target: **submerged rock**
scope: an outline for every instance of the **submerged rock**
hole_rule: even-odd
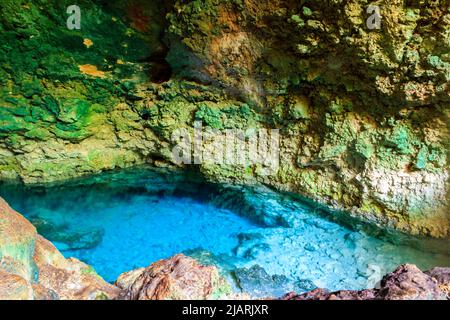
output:
[[[4,200],[0,197],[0,299],[19,299],[54,300],[58,299],[79,300],[108,299],[116,297],[119,292],[117,288],[107,283],[94,272],[93,268],[74,258],[67,259],[48,241],[38,234],[32,224],[11,208]]]
[[[424,273],[414,265],[408,264],[400,266],[391,273],[384,276],[381,282],[379,289],[355,290],[344,290],[331,292],[326,289],[320,288],[298,295],[291,293],[286,295],[281,299],[294,300],[447,300],[449,284],[448,277],[449,268],[435,268]],[[433,277],[434,274],[439,280]]]
[[[239,268],[234,271],[234,274],[237,280],[238,284],[242,291],[254,298],[260,298],[270,296],[279,296],[284,292],[298,289],[289,280],[285,275],[269,275],[260,265],[255,265],[249,268]]]
[[[102,240],[104,231],[100,229],[78,230],[72,230],[64,225],[60,225],[44,219],[39,218],[35,218],[30,221],[37,228],[37,232],[54,243],[59,243],[59,250],[69,250],[88,249],[96,247]]]
[[[118,298],[126,300],[181,300],[190,299],[197,300],[218,299],[225,298],[231,294],[231,288],[224,278],[221,277],[216,267],[201,265],[195,260],[182,254],[178,254],[168,259],[158,261],[146,268],[142,268],[121,274],[115,283],[122,291]]]

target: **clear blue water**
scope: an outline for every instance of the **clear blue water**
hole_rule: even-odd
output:
[[[100,275],[112,283],[123,272],[148,265],[155,261],[182,252],[196,257],[206,263],[216,263],[226,275],[238,268],[249,268],[258,264],[270,275],[283,275],[287,281],[282,286],[278,283],[265,283],[259,292],[261,296],[271,294],[276,295],[289,290],[303,291],[315,286],[333,289],[359,289],[374,286],[383,275],[403,263],[414,263],[424,269],[436,266],[450,266],[449,256],[425,251],[375,238],[350,226],[344,226],[325,218],[318,206],[261,187],[247,188],[211,185],[185,175],[146,170],[141,172],[107,174],[69,183],[62,186],[27,188],[15,185],[0,185],[0,195],[35,224],[41,234],[50,240],[68,257],[75,257],[93,266]]]

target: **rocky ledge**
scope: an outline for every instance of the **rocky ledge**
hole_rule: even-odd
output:
[[[417,266],[409,264],[399,266],[395,271],[384,276],[380,283],[380,288],[361,290],[343,290],[331,292],[326,289],[318,288],[308,292],[301,294],[290,293],[282,298],[286,300],[445,300],[450,298],[450,268],[443,268],[437,267],[423,273]]]
[[[216,266],[203,266],[194,259],[181,254],[156,262],[145,268],[141,268],[126,272],[119,276],[114,285],[106,282],[95,272],[93,268],[74,258],[66,259],[52,244],[37,233],[35,227],[0,198],[0,300],[57,300],[61,299],[70,300],[116,299],[125,300],[170,300],[193,299],[201,300],[212,299],[248,299],[253,297],[245,292],[233,292],[233,287]],[[334,292],[319,288],[302,294],[290,293],[281,298],[287,300],[403,300],[444,300],[450,297],[450,268],[436,268],[423,272],[413,265],[406,264],[398,267],[395,271],[384,276],[378,288],[356,291],[345,290]]]

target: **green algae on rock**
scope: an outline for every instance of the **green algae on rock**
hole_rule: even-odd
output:
[[[96,172],[145,164],[173,167],[171,134],[177,129],[193,130],[193,122],[200,119],[205,126],[218,129],[239,128],[279,128],[281,135],[280,169],[275,176],[263,176],[256,165],[238,166],[200,165],[199,171],[213,181],[258,182],[303,195],[348,212],[358,218],[413,234],[447,238],[450,234],[448,191],[448,110],[450,103],[448,81],[450,72],[448,30],[450,23],[447,2],[437,1],[421,4],[398,1],[381,1],[381,30],[367,30],[365,23],[367,2],[358,0],[326,2],[256,1],[226,1],[204,0],[167,2],[136,0],[105,6],[86,0],[80,2],[84,12],[82,29],[70,31],[65,28],[65,10],[69,1],[49,4],[44,0],[18,6],[14,1],[2,1],[0,63],[0,179],[20,179],[26,183],[41,183],[62,180]],[[163,83],[151,83],[152,73],[166,59],[174,73],[172,79]],[[82,73],[79,66],[89,66],[89,72]]]

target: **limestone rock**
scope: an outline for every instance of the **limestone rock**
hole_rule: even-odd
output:
[[[51,182],[109,170],[147,164],[173,166],[171,135],[177,129],[192,129],[194,120],[201,120],[210,127],[228,129],[281,128],[280,167],[276,175],[266,176],[257,165],[246,168],[240,166],[200,165],[200,172],[210,180],[249,183],[257,182],[286,191],[297,193],[350,213],[357,218],[413,234],[450,239],[448,147],[449,81],[449,18],[447,1],[387,1],[382,9],[383,24],[381,30],[369,30],[366,25],[368,1],[315,1],[305,7],[302,1],[247,0],[243,1],[142,1],[121,1],[109,4],[114,10],[92,0],[87,0],[84,23],[92,32],[89,39],[80,38],[79,45],[88,50],[72,50],[74,38],[61,36],[60,25],[53,18],[60,10],[59,6],[49,3],[46,10],[17,6],[14,0],[2,0],[1,42],[2,62],[0,69],[0,117],[0,179],[19,179],[26,183]],[[46,58],[39,63],[33,60],[35,51]],[[172,69],[176,77],[166,80],[166,69]],[[84,73],[79,71],[76,61],[85,61]],[[95,77],[100,70],[108,70],[103,78]],[[148,82],[148,68],[155,83]]]
[[[53,245],[47,240],[40,236],[37,236],[34,260],[39,271],[38,283],[46,288],[50,289],[57,293],[60,299],[69,300],[85,300],[108,299],[113,298],[118,295],[119,290],[115,287],[107,283],[99,276],[95,272],[93,268],[74,258],[65,259]]]
[[[25,279],[31,279],[34,275],[35,270],[33,268],[33,255],[35,242],[37,234],[35,228],[25,218],[15,211],[11,209],[7,203],[0,197],[0,269],[16,274]]]
[[[448,267],[436,267],[424,272],[437,280],[439,285],[448,285],[450,282],[450,268]]]
[[[115,298],[120,290],[100,278],[91,267],[73,258],[67,259],[48,241],[38,234],[32,224],[12,208],[0,197],[0,299],[42,299],[46,300],[65,299],[78,299],[83,300]]]
[[[435,268],[425,273],[414,265],[408,264],[400,266],[391,273],[384,276],[381,282],[381,286],[379,289],[355,290],[344,290],[333,292],[320,288],[298,295],[291,293],[286,295],[281,299],[294,300],[446,300],[446,291],[439,286],[446,283],[448,289],[448,268]],[[433,275],[439,278],[441,282],[437,280],[429,275]]]
[[[446,267],[436,267],[429,270],[425,272],[425,273],[437,280],[439,288],[444,292],[447,294],[447,299],[450,299],[450,268]]]
[[[424,273],[414,265],[407,264],[398,267],[395,271],[385,276],[381,282],[381,287],[377,295],[377,299],[390,300],[442,300],[446,299],[445,293],[441,291],[438,285],[437,280]]]
[[[0,270],[0,300],[28,300],[33,299],[33,289],[28,281],[18,275],[13,274]]]
[[[229,285],[219,274],[218,270],[213,266],[207,266],[201,265],[195,260],[182,254],[178,254],[168,259],[161,260],[154,263],[148,267],[135,270],[120,275],[115,284],[123,290],[118,299],[133,300],[179,300],[188,299],[199,300],[223,298],[232,291]]]
[[[300,295],[296,295],[295,293],[290,293],[284,296],[283,299],[290,300],[373,300],[375,297],[375,290],[363,290],[359,291],[343,290],[332,292],[326,289],[321,288],[317,288],[313,290]]]
[[[269,296],[276,296],[281,294],[286,291],[295,290],[294,287],[284,275],[269,275],[263,268],[258,265],[254,265],[249,268],[239,268],[234,271],[234,274],[242,291],[254,298],[261,298]]]

